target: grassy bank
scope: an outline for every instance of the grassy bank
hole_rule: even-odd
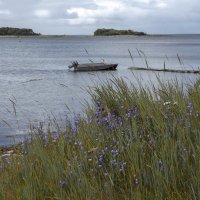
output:
[[[200,193],[200,104],[200,81],[184,89],[176,83],[164,84],[160,83],[159,88],[151,90],[142,87],[129,86],[121,79],[115,79],[95,88],[90,91],[94,103],[88,108],[84,117],[76,117],[73,123],[66,123],[66,130],[61,130],[55,122],[53,129],[57,131],[52,131],[52,125],[46,130],[42,127],[31,129],[32,137],[26,140],[20,147],[1,153],[0,170],[0,199],[97,199],[200,199]]]

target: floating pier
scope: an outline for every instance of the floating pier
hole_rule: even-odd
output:
[[[128,69],[133,70],[138,70],[151,71],[164,72],[179,73],[187,73],[200,74],[200,70],[192,70],[182,69],[184,70],[180,69],[161,69],[151,68],[135,67],[131,67]]]

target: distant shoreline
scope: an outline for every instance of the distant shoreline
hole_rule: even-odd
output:
[[[150,34],[141,36],[133,35],[118,35],[106,36],[102,36],[86,35],[19,35],[21,36],[13,35],[0,35],[0,38],[51,38],[56,37],[60,38],[69,37],[85,37],[100,38],[121,38],[125,37],[134,38],[140,38],[157,37],[164,37],[169,36],[167,37],[180,36],[190,36],[188,35],[195,36],[199,36],[200,34],[200,33],[198,34]]]

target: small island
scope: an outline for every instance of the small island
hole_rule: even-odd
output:
[[[1,28],[0,29],[0,36],[38,36],[41,34],[35,33],[34,33],[32,29],[28,29],[24,28],[21,29],[19,28],[3,27]]]
[[[122,30],[110,29],[106,29],[102,28],[104,29],[98,29],[94,32],[94,36],[108,36],[123,35],[129,35],[142,36],[147,35],[147,34],[143,32],[139,32],[131,30]]]

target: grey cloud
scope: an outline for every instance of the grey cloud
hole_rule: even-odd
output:
[[[45,34],[73,34],[80,33],[80,29],[82,34],[89,34],[99,27],[111,27],[125,29],[134,29],[152,33],[160,33],[164,32],[169,33],[178,33],[179,31],[187,33],[195,33],[200,32],[199,22],[200,18],[199,12],[200,8],[199,0],[179,0],[75,0],[17,0],[0,0],[0,26],[30,27],[36,31]],[[36,15],[37,12],[41,15]]]

